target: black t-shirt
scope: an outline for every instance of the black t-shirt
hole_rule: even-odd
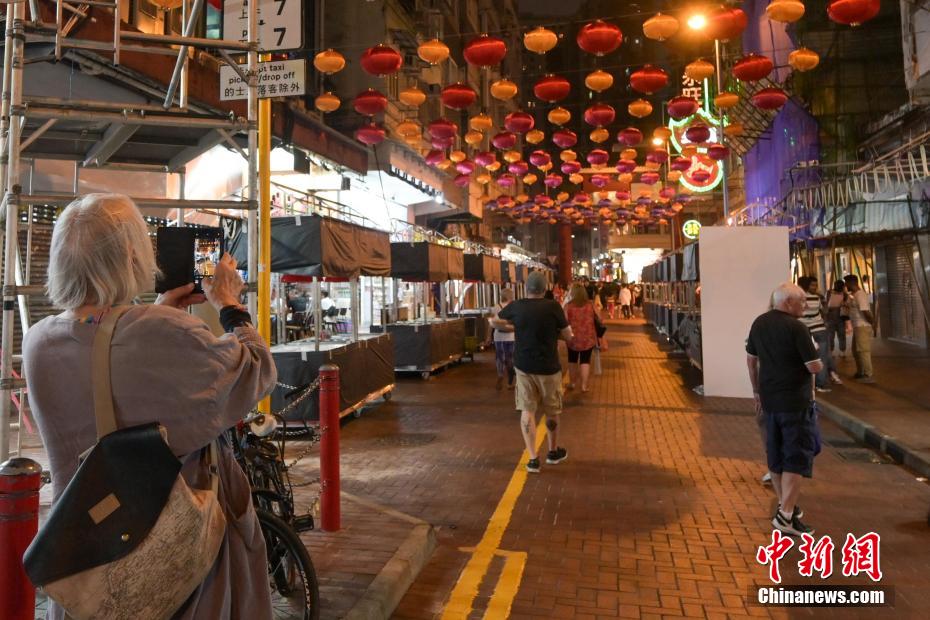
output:
[[[771,310],[756,319],[752,325],[746,345],[747,353],[759,358],[759,392],[764,410],[771,412],[788,412],[801,411],[809,407],[812,399],[813,376],[808,370],[805,364],[819,359],[808,328],[792,315],[776,310]]]
[[[307,312],[308,302],[307,298],[302,296],[298,296],[290,299],[286,302],[289,308],[292,312]]]
[[[515,334],[514,367],[528,374],[550,375],[561,372],[561,366],[558,358],[557,343],[560,331],[568,326],[563,310],[556,301],[543,298],[528,298],[512,302],[500,311],[499,318],[513,323]]]

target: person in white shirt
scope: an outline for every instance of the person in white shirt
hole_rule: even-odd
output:
[[[514,291],[510,289],[501,289],[501,302],[493,307],[493,314],[490,320],[494,333],[493,337],[497,372],[496,389],[501,390],[506,376],[508,389],[513,389],[515,376],[513,362],[515,342],[515,334],[512,326],[495,326],[494,322],[499,320],[499,312],[514,300]]]
[[[632,317],[632,303],[633,297],[632,292],[627,284],[623,284],[619,292],[619,301],[621,308],[621,315],[624,319],[628,319]]]
[[[874,335],[875,318],[871,310],[868,294],[860,287],[859,278],[854,275],[848,275],[843,277],[850,295],[847,305],[848,314],[853,328],[853,350],[857,368],[857,372],[854,378],[861,383],[874,383],[871,355],[871,341]]]

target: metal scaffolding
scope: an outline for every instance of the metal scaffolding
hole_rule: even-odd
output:
[[[141,209],[178,209],[177,225],[184,225],[184,210],[246,210],[249,230],[258,230],[258,196],[250,193],[248,200],[185,200],[183,164],[223,141],[248,159],[247,187],[258,188],[258,2],[248,3],[247,42],[192,37],[204,7],[204,0],[182,0],[182,35],[162,35],[122,29],[120,0],[31,0],[6,4],[2,97],[0,105],[0,218],[5,218],[2,328],[0,344],[0,463],[19,451],[21,439],[11,451],[12,433],[23,419],[25,379],[15,372],[21,357],[13,355],[17,313],[23,333],[28,329],[28,297],[45,295],[44,287],[31,283],[32,210],[37,206],[63,207],[78,195],[78,180],[81,167],[119,171],[155,171],[180,174],[179,198],[133,198]],[[68,59],[92,75],[104,75],[122,86],[128,83],[145,98],[163,100],[162,104],[72,98],[25,96],[24,81],[35,67]],[[32,192],[33,162],[26,150],[44,140],[54,141],[61,126],[79,127],[81,123],[109,125],[88,151],[77,156],[74,152],[35,155],[36,159],[74,159],[74,190],[68,194]],[[247,83],[247,119],[188,101],[190,49],[216,53],[217,61],[229,64]],[[146,128],[206,130],[202,138],[160,165],[113,162],[109,161],[138,130]],[[174,68],[168,85],[120,73],[121,53],[176,56]],[[113,16],[112,41],[71,36],[80,20],[107,14]],[[248,307],[255,315],[259,235],[249,235],[248,260]],[[18,238],[21,209],[27,212],[26,270],[22,269]],[[246,54],[247,60],[245,75],[230,54]],[[234,141],[234,134],[247,133],[247,152]],[[27,45],[47,50],[45,55],[27,55]],[[26,163],[30,166],[29,180],[24,189],[22,178]],[[43,21],[43,6],[49,16],[54,8],[54,22]],[[13,421],[13,404],[17,407],[18,420]]]

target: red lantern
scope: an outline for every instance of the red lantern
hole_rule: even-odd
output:
[[[721,8],[707,17],[707,22],[706,31],[710,38],[718,40],[725,41],[732,39],[740,35],[747,25],[748,21],[747,15],[742,9],[736,8]]]
[[[516,178],[512,174],[506,173],[499,176],[497,181],[498,186],[503,187],[513,187],[516,183]]]
[[[497,200],[499,206],[506,208],[512,206],[514,203],[513,199],[509,196],[499,196]]]
[[[496,156],[493,152],[487,151],[483,151],[474,155],[474,161],[479,165],[483,167],[487,167],[493,164],[496,160]]]
[[[573,198],[573,202],[577,204],[584,204],[590,202],[590,197],[587,193],[583,192],[577,192]]]
[[[757,107],[764,110],[775,110],[781,108],[786,102],[788,98],[786,93],[782,89],[775,87],[768,87],[760,90],[751,97],[752,103]]]
[[[375,145],[383,141],[386,137],[386,131],[382,126],[376,123],[369,123],[358,128],[355,133],[355,136],[358,141],[370,146]]]
[[[515,146],[517,138],[515,134],[510,132],[500,132],[492,138],[491,142],[494,147],[501,150],[507,150],[511,149]]]
[[[569,95],[571,88],[570,82],[564,77],[549,74],[538,80],[534,86],[534,93],[536,97],[546,102],[553,103],[564,99]]]
[[[828,6],[827,11],[829,18],[838,23],[853,26],[857,26],[873,18],[879,13],[880,7],[880,0],[832,0]]]
[[[582,167],[580,163],[576,161],[571,161],[569,162],[564,162],[560,168],[563,174],[570,175],[579,173]]]
[[[674,198],[677,193],[675,189],[670,187],[666,187],[659,191],[659,197],[669,200]]]
[[[379,76],[383,76],[395,73],[400,69],[403,63],[403,58],[396,50],[383,44],[379,44],[366,50],[363,54],[360,61],[363,70],[372,75]]]
[[[483,67],[495,65],[501,62],[507,51],[507,47],[503,40],[486,35],[482,35],[468,42],[463,51],[463,55],[467,63],[474,65]]]
[[[665,163],[668,159],[668,153],[664,150],[657,149],[648,153],[646,156],[647,161],[654,163],[659,164]]]
[[[615,50],[621,45],[623,38],[621,30],[618,26],[599,20],[584,25],[579,31],[577,37],[577,44],[584,51],[598,56],[602,56]]]
[[[588,153],[586,158],[589,164],[593,166],[602,166],[606,165],[609,159],[609,153],[602,149],[595,149]]]
[[[527,162],[521,160],[521,161],[514,162],[508,165],[508,171],[513,174],[521,177],[527,174],[529,170]]]
[[[465,175],[469,175],[473,173],[476,168],[476,163],[470,160],[466,159],[459,162],[455,165],[455,169],[461,174]]]
[[[637,165],[636,161],[628,159],[622,159],[617,163],[616,168],[617,172],[623,174],[628,173],[632,173],[636,169]]]
[[[682,172],[686,171],[692,166],[692,162],[690,158],[682,157],[677,157],[672,160],[669,166],[670,169]]]
[[[617,136],[617,141],[627,146],[632,147],[642,142],[643,138],[642,132],[638,129],[634,127],[629,127],[620,131]]]
[[[647,94],[651,94],[665,87],[668,82],[668,75],[663,69],[650,65],[645,65],[644,67],[632,73],[630,77],[630,84],[633,89],[639,92]]]
[[[709,171],[702,169],[697,169],[691,172],[690,176],[693,181],[699,183],[703,183],[707,181],[711,178],[711,174]]]
[[[558,146],[563,149],[570,148],[577,143],[577,136],[573,131],[566,129],[562,129],[555,131],[552,135],[552,141]]]
[[[597,103],[587,108],[584,113],[584,119],[586,123],[595,127],[603,127],[612,123],[615,119],[616,114],[614,108],[608,104],[600,103]]]
[[[653,185],[659,181],[660,177],[658,173],[654,172],[645,172],[640,175],[639,182],[649,185]]]
[[[547,174],[544,180],[544,184],[548,187],[553,188],[557,187],[561,185],[563,181],[563,176],[556,174]]]
[[[710,137],[711,133],[709,127],[701,123],[698,123],[690,126],[685,132],[685,136],[689,142],[698,144],[705,143]]]
[[[507,131],[519,134],[524,134],[533,129],[535,125],[535,121],[533,116],[523,111],[516,111],[505,116],[504,125]]]
[[[471,178],[469,174],[464,174],[464,173],[456,176],[453,181],[456,186],[461,187],[465,187],[469,185],[471,181]]]
[[[469,86],[459,82],[447,86],[442,89],[440,97],[443,104],[447,107],[456,110],[463,110],[474,104],[477,99],[477,93]]]
[[[609,177],[605,175],[601,174],[595,174],[591,176],[591,182],[595,187],[602,188],[606,187],[609,182]]]
[[[537,167],[541,167],[546,165],[551,162],[551,156],[546,152],[541,150],[537,150],[530,153],[529,160],[531,164]]]
[[[700,107],[698,102],[693,97],[680,96],[676,96],[669,101],[667,105],[668,112],[671,117],[676,120],[680,120],[694,114]]]
[[[432,149],[425,155],[424,159],[427,164],[431,166],[435,166],[444,161],[445,157],[445,153],[441,150],[437,149]]]
[[[353,101],[353,108],[360,114],[368,116],[374,116],[385,111],[387,107],[388,103],[387,97],[378,91],[373,89],[369,89],[359,94]]]
[[[721,144],[714,144],[708,147],[707,155],[713,160],[718,161],[726,159],[729,154],[729,149],[725,146]]]
[[[431,122],[428,126],[427,131],[431,138],[435,140],[453,140],[458,133],[458,126],[453,122],[444,118],[440,118]]]
[[[433,149],[446,150],[450,149],[454,143],[454,138],[431,138],[431,145]]]
[[[745,81],[757,81],[766,77],[770,74],[774,67],[772,60],[767,57],[756,54],[748,54],[736,62],[732,69],[733,75],[740,80]]]

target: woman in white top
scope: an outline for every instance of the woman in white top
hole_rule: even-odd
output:
[[[494,341],[497,372],[496,389],[501,391],[506,376],[508,389],[514,389],[514,369],[513,360],[515,341],[513,327],[502,328],[494,326],[493,321],[498,319],[498,314],[502,309],[513,301],[515,292],[511,289],[502,289],[501,294],[501,302],[495,306],[491,324],[494,331],[493,341]]]

